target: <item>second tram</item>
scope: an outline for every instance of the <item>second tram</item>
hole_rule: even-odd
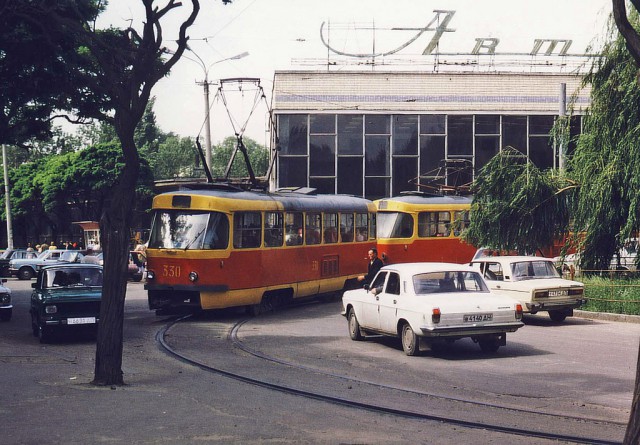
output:
[[[469,215],[472,198],[463,196],[436,196],[414,192],[375,201],[377,209],[377,249],[385,263],[426,262],[438,262],[469,263],[476,251],[476,247],[466,243],[460,237],[463,230],[469,226]]]
[[[168,313],[176,309],[214,309],[245,306],[258,311],[296,298],[341,291],[347,283],[366,271],[365,252],[375,243],[376,225],[375,205],[369,200],[350,196],[305,194],[295,190],[274,192],[248,191],[226,185],[200,184],[157,195],[152,202],[153,217],[147,252],[147,284],[149,308]]]

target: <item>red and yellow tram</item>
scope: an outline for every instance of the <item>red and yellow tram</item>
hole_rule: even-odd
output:
[[[365,252],[375,243],[376,225],[375,205],[369,200],[350,196],[305,194],[294,190],[273,192],[248,191],[225,185],[213,184],[200,184],[191,188],[158,194],[153,201],[153,217],[147,251],[147,288],[149,308],[166,312],[178,309],[213,309],[243,306],[259,308],[294,299],[343,290],[346,283],[366,271]]]
[[[465,243],[460,237],[462,231],[469,226],[469,215],[472,198],[463,196],[435,196],[415,192],[375,201],[377,209],[377,249],[386,264],[422,261],[464,263],[470,262],[476,250],[475,246]]]

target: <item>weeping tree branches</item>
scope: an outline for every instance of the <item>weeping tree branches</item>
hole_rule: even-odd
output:
[[[514,250],[522,253],[531,252],[550,244],[549,240],[554,240],[566,233],[569,222],[568,194],[576,188],[574,182],[551,171],[542,171],[537,168],[523,155],[515,149],[508,147],[490,161],[483,169],[473,185],[474,199],[472,206],[472,223],[464,235],[467,242],[479,246],[486,246],[501,250]]]
[[[580,192],[572,204],[572,215],[575,219],[576,229],[584,233],[583,246],[583,262],[590,268],[601,269],[608,268],[611,258],[625,240],[637,232],[640,212],[640,104],[640,89],[637,82],[637,67],[624,37],[616,32],[615,27],[611,24],[609,41],[604,47],[600,58],[596,59],[584,80],[592,85],[591,106],[583,122],[583,130],[570,163],[570,174],[575,181],[581,184]],[[638,16],[634,12],[626,22],[638,26]]]

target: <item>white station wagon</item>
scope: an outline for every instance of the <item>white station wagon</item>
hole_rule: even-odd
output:
[[[382,267],[369,287],[345,292],[343,296],[343,315],[347,318],[350,337],[354,340],[362,340],[366,334],[377,334],[400,337],[404,352],[411,356],[419,354],[421,341],[432,347],[441,343],[450,343],[458,339],[469,337],[479,344],[483,352],[495,352],[501,346],[506,344],[506,332],[514,332],[522,326],[522,307],[517,301],[492,294],[480,274],[466,265],[443,263],[407,263]]]
[[[529,256],[495,256],[475,258],[470,264],[473,268],[482,273],[492,292],[516,299],[521,303],[525,312],[533,314],[538,312],[547,311],[552,321],[563,322],[567,316],[573,315],[573,309],[581,306],[586,303],[583,283],[562,278],[556,269],[553,260],[548,258]]]

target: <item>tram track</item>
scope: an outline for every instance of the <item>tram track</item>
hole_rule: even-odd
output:
[[[172,357],[207,372],[216,374],[248,384],[279,392],[351,408],[412,419],[437,422],[463,428],[483,430],[515,436],[565,442],[570,443],[607,445],[621,443],[602,437],[589,437],[545,431],[482,421],[465,419],[460,416],[443,415],[436,412],[424,412],[357,400],[353,397],[344,397],[295,387],[280,383],[275,383],[264,378],[245,375],[239,372],[212,365],[176,350],[166,340],[167,333],[174,325],[188,320],[190,315],[169,322],[156,333],[156,339],[161,349]],[[243,319],[234,323],[228,331],[225,341],[230,346],[258,359],[300,371],[323,375],[333,379],[338,379],[355,384],[367,385],[380,390],[388,390],[407,394],[413,397],[427,398],[442,403],[453,403],[486,410],[512,413],[523,416],[536,416],[544,421],[533,424],[545,425],[544,418],[558,420],[558,418],[571,422],[586,425],[606,426],[611,429],[624,429],[623,423],[599,419],[572,416],[490,403],[458,397],[452,397],[401,388],[376,382],[357,379],[346,375],[331,372],[277,358],[251,348],[243,343],[238,336],[239,329],[251,319]]]

